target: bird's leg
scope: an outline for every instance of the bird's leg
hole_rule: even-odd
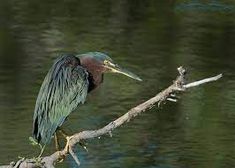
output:
[[[43,146],[40,144],[39,143],[41,151],[40,152],[39,157],[38,155],[37,159],[40,159],[44,151],[45,147],[45,145]]]
[[[58,130],[61,135],[67,140],[67,136],[68,138],[69,136],[65,131],[60,128]]]
[[[58,152],[60,149],[60,147],[57,134],[56,131],[54,137],[55,143],[55,147]]]
[[[40,148],[40,153],[36,158],[37,160],[41,160],[40,159],[44,151],[46,145],[45,144],[43,145],[37,142],[33,137],[29,137],[29,140],[33,146],[36,146]]]
[[[59,133],[67,140],[68,140],[69,136],[60,128],[58,128],[58,130],[56,132],[54,136],[55,140],[55,147],[57,151],[60,151],[59,138],[58,133]],[[64,155],[60,155],[58,162],[63,162],[65,158],[65,156]],[[65,149],[66,147],[66,151],[68,149],[67,145],[68,141],[67,141],[66,145]]]
[[[66,133],[65,132],[65,131],[60,128],[58,130],[62,136],[66,139],[67,143],[66,144],[66,148],[68,145],[69,138],[70,140],[72,136],[70,136]],[[83,149],[84,148],[88,153],[88,150],[86,146],[85,141],[81,140],[80,139],[79,143]]]

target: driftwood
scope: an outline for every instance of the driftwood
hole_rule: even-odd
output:
[[[80,132],[73,135],[67,138],[67,144],[63,150],[54,153],[48,156],[42,157],[39,164],[35,159],[20,159],[19,161],[10,163],[9,165],[4,166],[0,166],[0,168],[32,168],[36,167],[53,168],[57,162],[61,159],[61,155],[65,157],[70,154],[79,166],[80,164],[78,157],[74,154],[73,149],[81,140],[91,139],[92,138],[99,137],[105,134],[110,134],[111,136],[111,131],[125,123],[128,122],[139,114],[146,111],[146,110],[152,108],[156,104],[159,106],[162,102],[171,101],[176,102],[177,100],[176,94],[180,92],[185,92],[186,89],[210,82],[215,81],[221,78],[222,74],[212,77],[197,81],[186,84],[185,79],[186,72],[184,68],[180,67],[178,69],[179,75],[173,83],[173,84],[150,99],[129,110],[128,112],[123,115],[102,128],[95,130],[89,130]]]

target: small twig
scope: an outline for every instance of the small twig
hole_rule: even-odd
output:
[[[69,152],[72,157],[78,166],[80,166],[80,162],[78,158],[74,152],[73,153],[72,147],[69,147]]]
[[[173,102],[177,102],[177,99],[169,98],[167,98],[167,100]]]

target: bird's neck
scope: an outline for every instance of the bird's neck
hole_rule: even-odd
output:
[[[88,92],[92,91],[93,90],[99,86],[103,81],[103,74],[101,73],[98,74],[89,72],[89,76],[88,81],[89,79],[89,85]]]
[[[89,79],[88,77],[89,83],[89,88],[88,90],[89,92],[93,90],[99,86],[103,81],[103,73],[102,69],[89,58],[83,57],[80,58],[81,66],[83,67],[87,70],[89,74]]]

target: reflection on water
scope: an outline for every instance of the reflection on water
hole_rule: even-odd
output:
[[[38,152],[29,145],[28,138],[31,133],[32,116],[36,97],[43,79],[48,69],[59,53],[70,52],[82,53],[89,51],[101,51],[109,53],[116,62],[134,72],[143,78],[144,82],[140,83],[119,75],[106,74],[104,83],[100,88],[89,95],[87,103],[79,108],[69,119],[66,125],[71,132],[87,129],[94,129],[102,126],[125,112],[132,107],[156,94],[160,90],[169,85],[176,75],[176,69],[180,64],[185,66],[190,70],[189,79],[195,79],[220,73],[224,73],[224,78],[218,82],[196,88],[183,95],[181,99],[177,104],[169,103],[160,109],[154,108],[121,128],[114,131],[112,138],[106,137],[88,141],[89,154],[80,149],[79,154],[83,167],[157,167],[167,168],[177,167],[235,167],[235,111],[235,79],[234,75],[235,50],[234,46],[235,30],[234,12],[199,11],[178,11],[174,9],[181,1],[123,1],[79,1],[71,0],[66,2],[53,0],[47,1],[28,1],[10,0],[1,2],[0,9],[1,13],[0,40],[0,163],[7,163],[15,159],[19,156],[33,156]],[[73,166],[72,162],[59,165],[63,167]],[[229,1],[229,5],[235,5],[233,1]],[[52,148],[46,152],[52,153]]]

